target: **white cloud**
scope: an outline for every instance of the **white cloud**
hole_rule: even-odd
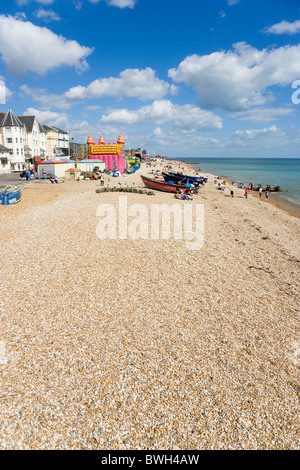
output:
[[[40,8],[34,12],[34,16],[38,17],[37,18],[42,20],[46,22],[57,21],[61,21],[61,17],[51,9],[50,10],[46,10],[42,8]]]
[[[75,119],[70,118],[67,113],[61,113],[49,111],[45,111],[30,107],[24,113],[24,115],[33,115],[37,118],[40,123],[55,126],[68,132],[70,132],[70,140],[73,136],[75,142],[80,142],[85,143],[89,134],[96,135],[100,134],[99,129],[95,127],[85,120]]]
[[[115,6],[121,8],[125,8],[127,7],[132,8],[136,5],[137,1],[138,0],[108,0],[107,3],[112,6]]]
[[[29,107],[24,113],[24,115],[34,115],[40,123],[45,124],[56,126],[64,130],[69,131],[70,126],[69,121],[68,115],[64,113],[61,113],[49,111],[41,111],[35,108]]]
[[[29,86],[25,84],[20,86],[20,95],[23,97],[30,97],[32,101],[36,102],[42,105],[42,108],[49,109],[53,106],[59,109],[66,110],[71,107],[71,103],[62,95],[58,95],[51,93],[49,93],[47,89],[34,89],[29,87]]]
[[[131,110],[123,109],[113,110],[102,116],[101,121],[103,123],[126,124],[149,124],[160,125],[169,122],[174,121],[174,126],[179,129],[195,129],[199,128],[203,130],[212,129],[222,129],[222,119],[218,116],[209,111],[203,110],[195,106],[189,105],[176,105],[167,100],[161,100],[159,101],[155,101],[150,105],[142,107],[137,110]]]
[[[86,106],[82,112],[81,113],[82,116],[85,117],[89,117],[91,115],[91,111],[93,113],[100,110],[101,108],[101,106],[95,105],[89,105],[91,106]],[[99,114],[98,112],[97,114]]]
[[[256,129],[236,130],[234,135],[245,138],[250,139],[256,138],[260,136],[265,136],[269,135],[274,136],[274,135],[278,136],[282,136],[286,134],[281,130],[281,129],[274,125],[268,128]]]
[[[293,22],[289,22],[284,20],[279,23],[273,25],[264,29],[263,31],[267,33],[276,34],[295,34],[300,32],[300,20],[296,20]]]
[[[46,89],[34,89],[25,84],[20,86],[21,95],[30,97],[34,101],[41,104],[44,108],[51,108],[53,105],[59,109],[67,110],[75,103],[81,102],[87,99],[98,99],[108,95],[117,98],[128,97],[143,100],[157,99],[161,98],[168,93],[173,94],[177,93],[177,87],[157,78],[154,71],[150,68],[142,70],[134,69],[128,69],[121,72],[118,78],[112,77],[95,80],[86,87],[79,85],[70,89],[62,95],[57,95],[49,93]]]
[[[6,101],[6,102],[10,101],[10,100],[14,94],[14,92],[7,87],[5,87]]]
[[[158,127],[153,130],[153,134],[156,136],[160,136],[163,135],[163,132],[161,128],[159,127]]]
[[[101,106],[97,105],[89,105],[91,106],[86,106],[85,110],[86,109],[88,111],[95,111],[101,109]]]
[[[26,14],[23,12],[17,12],[14,16],[15,19],[20,20],[25,20],[26,18]]]
[[[224,139],[217,139],[206,135],[204,136],[195,130],[188,131],[174,128],[168,130],[158,127],[153,129],[152,134],[144,135],[142,134],[136,135],[134,140],[138,145],[148,149],[151,152],[177,157],[184,155],[187,157],[199,156],[200,155],[206,156],[212,152],[210,151],[219,152],[222,147],[226,146],[226,143]],[[130,136],[131,140],[134,136],[131,132]]]
[[[20,21],[10,16],[0,15],[0,53],[3,61],[5,62],[8,72],[14,75],[22,75],[31,72],[42,74],[59,67],[74,67],[78,71],[83,71],[89,68],[85,58],[92,53],[93,49],[83,46],[76,42],[55,34],[50,30],[44,27],[39,27],[27,21]]]
[[[271,108],[255,107],[255,108],[248,110],[244,112],[238,112],[233,114],[229,114],[228,117],[232,117],[240,120],[244,120],[256,122],[268,122],[280,119],[280,118],[288,116],[295,114],[295,108],[289,107],[277,107]]]
[[[228,5],[231,6],[236,4],[239,3],[240,0],[227,0]]]
[[[155,71],[150,68],[147,68],[142,70],[136,69],[127,69],[121,72],[118,78],[112,77],[94,80],[86,87],[79,85],[70,89],[65,93],[65,97],[72,102],[81,101],[85,99],[96,99],[104,96],[121,97],[134,97],[142,100],[155,99],[160,99],[168,93],[175,94],[177,91],[177,87],[155,77]]]
[[[154,128],[151,135],[138,135],[135,140],[141,143],[143,147],[157,150],[162,155],[168,155],[180,157],[184,155],[188,157],[207,157],[209,156],[218,157],[231,155],[240,157],[267,156],[281,156],[288,146],[297,155],[299,144],[299,132],[294,135],[290,135],[274,125],[260,129],[253,129],[237,130],[232,136],[214,138],[209,135],[204,135],[194,130],[184,130],[175,128],[167,130],[160,127]]]
[[[33,0],[35,1],[43,5],[49,5],[55,2],[55,0]],[[17,4],[20,6],[26,5],[27,4],[31,2],[32,0],[17,0]]]
[[[124,8],[128,7],[130,8],[134,8],[134,7],[138,1],[139,0],[106,0],[106,3],[111,6],[114,6],[120,8]],[[100,3],[101,0],[87,0],[91,3],[96,4]]]
[[[6,86],[4,76],[3,78],[0,74],[0,104],[6,104],[12,97],[14,93],[13,91],[12,91]]]
[[[82,2],[81,2],[78,0],[73,0],[74,6],[75,4],[75,8],[78,12],[79,11],[82,9]]]
[[[229,148],[241,148],[246,153],[250,155],[263,156],[272,155],[272,156],[280,154],[283,148],[285,152],[287,147],[292,148],[294,139],[279,127],[272,125],[271,127],[237,130],[236,130],[233,136],[227,140],[230,146]]]
[[[207,55],[200,56],[195,54],[187,57],[179,64],[178,69],[169,69],[169,76],[176,82],[183,82],[194,89],[197,95],[197,103],[202,107],[208,109],[215,109],[219,108],[231,111],[240,111],[245,110],[254,105],[262,105],[271,99],[267,89],[274,85],[287,86],[296,78],[300,77],[300,45],[280,47],[276,49],[269,49],[258,50],[243,42],[234,44],[232,50],[217,52]]]

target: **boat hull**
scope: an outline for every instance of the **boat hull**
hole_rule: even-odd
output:
[[[166,192],[176,193],[176,189],[181,189],[185,192],[191,188],[188,188],[183,185],[185,184],[175,183],[172,185],[164,181],[156,180],[141,175],[141,178],[145,186],[149,188],[158,190]]]
[[[162,172],[162,175],[166,182],[171,180],[179,182],[181,181],[188,182],[192,184],[196,184],[203,183],[207,181],[207,178],[202,177],[198,177],[185,175],[181,175],[174,173],[170,172],[168,173]]]
[[[265,191],[272,192],[280,192],[282,191],[278,186],[278,190],[277,188],[262,188],[262,192],[267,192]],[[255,187],[251,189],[254,191],[259,191],[259,187]]]
[[[18,203],[22,198],[22,194],[20,189],[16,187],[7,187],[2,190],[0,190],[0,204],[3,205],[12,205]]]

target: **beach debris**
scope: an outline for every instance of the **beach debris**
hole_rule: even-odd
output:
[[[261,267],[253,266],[255,265],[251,265],[247,268],[252,269],[252,268],[254,269],[263,271],[269,274],[273,274],[273,271],[271,271],[265,268]]]

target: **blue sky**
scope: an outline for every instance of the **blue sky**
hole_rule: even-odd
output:
[[[296,0],[138,0],[12,0],[8,2],[2,0],[0,8],[0,78],[6,87],[5,103],[0,104],[0,112],[12,109],[15,114],[35,114],[42,123],[52,124],[69,131],[74,141],[85,142],[90,133],[96,142],[102,133],[106,142],[115,142],[121,132],[125,137],[125,148],[141,147],[150,153],[180,157],[300,157],[300,1]]]

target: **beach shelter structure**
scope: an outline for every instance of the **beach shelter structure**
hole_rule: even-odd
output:
[[[83,160],[79,160],[76,164],[77,168],[81,170],[81,171],[90,172],[94,171],[94,167],[98,167],[101,172],[105,170],[105,163],[103,160],[95,159],[85,159]]]
[[[67,159],[57,160],[46,160],[39,163],[37,165],[38,178],[42,178],[42,172],[44,168],[46,171],[46,177],[48,178],[51,176],[55,177],[56,176],[59,178],[64,178],[65,176],[65,171],[69,169],[70,168],[75,168],[75,162],[72,160],[65,158]]]
[[[81,173],[81,170],[77,168],[70,168],[66,170],[65,169],[64,175],[66,180],[77,180]]]

